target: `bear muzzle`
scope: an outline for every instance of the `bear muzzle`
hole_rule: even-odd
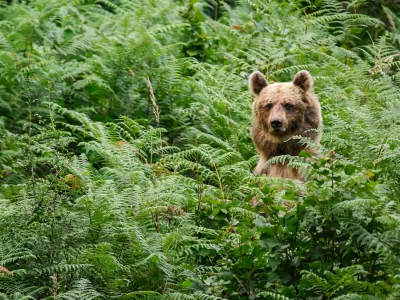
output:
[[[272,128],[277,129],[282,127],[283,125],[282,121],[278,119],[275,119],[271,121],[271,124]]]
[[[270,125],[270,129],[272,132],[277,134],[286,132],[286,129],[282,120],[280,119],[274,118],[276,119],[271,120]]]

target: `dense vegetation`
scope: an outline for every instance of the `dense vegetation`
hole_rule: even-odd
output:
[[[0,12],[0,299],[375,299],[398,299],[400,295],[400,77],[398,0],[383,6],[376,1],[317,0],[313,1],[249,0],[221,1],[207,0],[27,0],[2,2]],[[306,183],[255,176],[251,173],[258,159],[250,138],[252,96],[248,94],[247,77],[254,69],[263,72],[270,82],[289,81],[301,68],[311,71],[323,110],[324,125],[321,158],[311,159],[305,152],[298,157],[278,157],[274,161],[285,161],[308,170]]]

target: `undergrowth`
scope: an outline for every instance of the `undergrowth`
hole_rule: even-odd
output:
[[[0,299],[397,299],[400,295],[400,213],[399,209],[400,155],[400,82],[397,19],[390,7],[383,7],[383,14],[391,26],[385,29],[382,21],[357,12],[366,10],[367,1],[277,1],[240,0],[223,2],[199,0],[185,1],[32,0],[26,1],[2,2],[0,10],[0,246]],[[268,178],[251,174],[258,158],[250,137],[252,99],[247,89],[247,76],[256,69],[263,72],[269,82],[288,81],[302,68],[311,71],[322,108],[324,122],[321,157],[312,159],[304,152],[298,157],[276,157],[273,162],[287,161],[293,166],[307,171],[305,182]],[[359,40],[373,31],[377,36]]]

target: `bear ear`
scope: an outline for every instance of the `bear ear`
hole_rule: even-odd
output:
[[[313,85],[313,80],[309,72],[304,70],[300,71],[295,75],[295,76],[293,80],[293,84],[299,87],[305,92],[309,90]]]
[[[265,78],[261,72],[257,71],[254,71],[249,77],[249,88],[250,92],[254,95],[259,95],[259,94],[263,88],[265,88],[268,84]]]

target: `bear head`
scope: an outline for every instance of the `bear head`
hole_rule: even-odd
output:
[[[266,79],[260,72],[256,71],[249,78],[249,88],[251,93],[256,96],[253,106],[253,118],[268,136],[270,141],[281,142],[308,129],[318,129],[321,124],[319,103],[313,99],[313,94],[309,92],[313,85],[313,79],[308,71],[301,71],[296,74],[292,82],[276,83],[269,85]]]

